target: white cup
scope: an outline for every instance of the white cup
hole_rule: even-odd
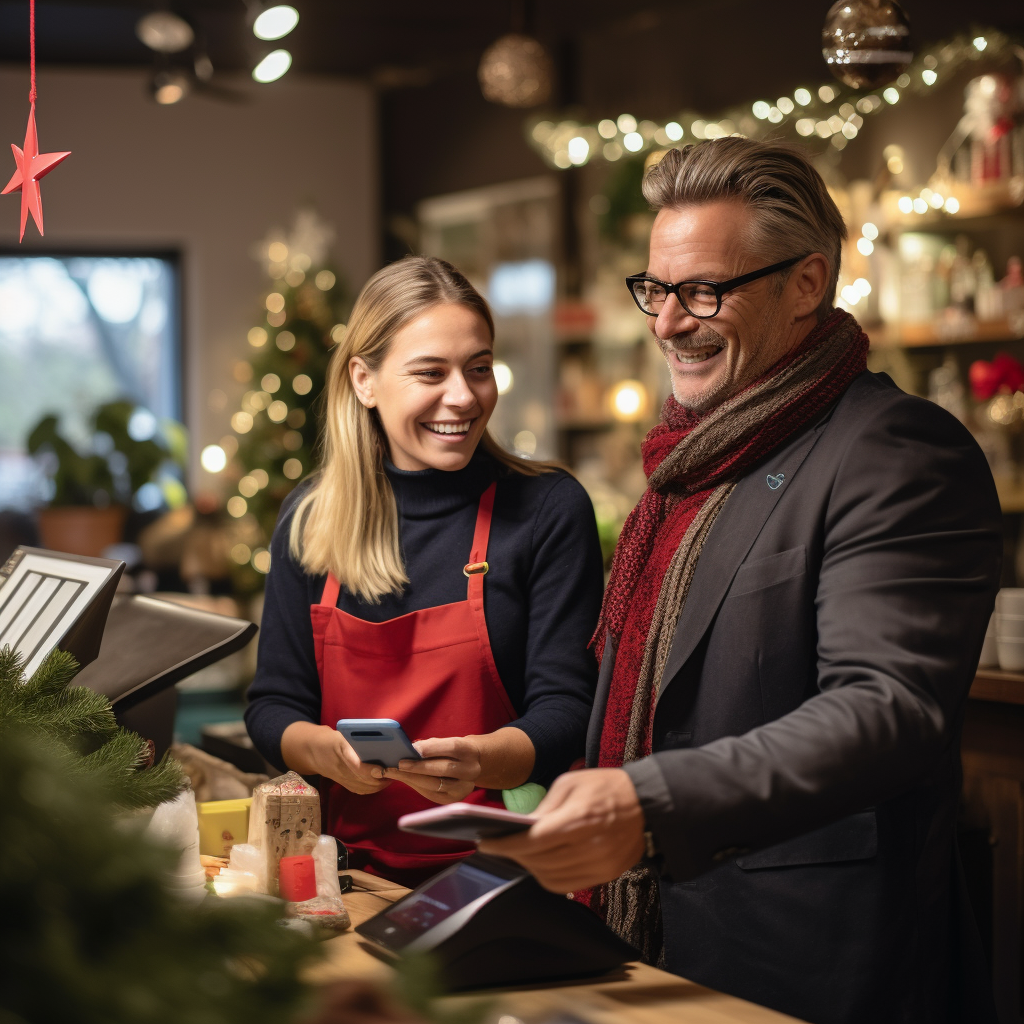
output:
[[[1024,671],[1024,638],[1011,638],[997,637],[996,642],[999,666],[1003,671],[1019,672]]]
[[[1003,588],[997,593],[996,604],[996,611],[1001,614],[1015,616],[1024,616],[1024,588]]]
[[[995,633],[997,637],[1001,637],[1009,639],[1024,639],[1024,616],[1014,616],[997,613],[995,627]]]

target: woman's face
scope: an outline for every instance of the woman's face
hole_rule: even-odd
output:
[[[391,460],[398,469],[415,471],[430,468],[451,471],[462,469],[470,461],[498,399],[492,367],[492,340],[485,320],[476,312],[465,306],[446,303],[431,307],[395,334],[388,353],[376,372],[370,370],[359,356],[350,359],[349,370],[357,396],[364,406],[377,409],[389,443]]]

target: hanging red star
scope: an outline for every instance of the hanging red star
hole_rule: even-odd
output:
[[[30,211],[40,234],[43,235],[43,218],[39,180],[70,155],[70,151],[40,154],[35,117],[35,104],[32,102],[23,149],[12,144],[16,167],[14,174],[1,194],[7,194],[20,190],[22,194],[20,236],[19,241],[23,239]]]

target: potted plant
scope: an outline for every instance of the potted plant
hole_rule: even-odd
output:
[[[184,466],[187,440],[184,428],[170,419],[159,422],[147,409],[122,399],[99,406],[92,417],[90,450],[80,451],[60,433],[58,417],[51,414],[42,418],[29,433],[27,444],[29,453],[37,457],[51,481],[52,489],[48,506],[39,510],[40,537],[45,547],[74,554],[96,555],[121,539],[127,512],[133,503],[145,510],[168,504],[174,506],[185,500],[184,490],[172,468]]]

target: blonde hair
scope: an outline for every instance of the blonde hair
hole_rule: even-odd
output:
[[[820,320],[833,308],[841,260],[842,244],[847,235],[845,224],[820,175],[802,150],[794,146],[729,137],[671,149],[643,178],[643,194],[654,210],[703,204],[731,198],[745,203],[754,214],[748,244],[768,265],[792,257],[818,252],[826,256],[831,274],[824,298],[816,311]]]
[[[409,256],[382,269],[369,280],[357,298],[347,328],[329,363],[324,398],[325,420],[321,449],[320,469],[310,489],[296,507],[289,532],[290,551],[310,575],[333,574],[352,593],[367,603],[377,603],[386,594],[399,593],[409,581],[400,551],[398,515],[394,493],[383,467],[388,454],[387,439],[376,409],[367,408],[357,398],[348,369],[352,358],[360,357],[372,373],[377,371],[386,357],[395,334],[434,305],[450,303],[469,308],[483,317],[493,341],[495,324],[485,300],[455,267],[438,258]],[[485,431],[479,445],[505,468],[531,477],[553,469],[552,464],[525,460],[508,453]]]

